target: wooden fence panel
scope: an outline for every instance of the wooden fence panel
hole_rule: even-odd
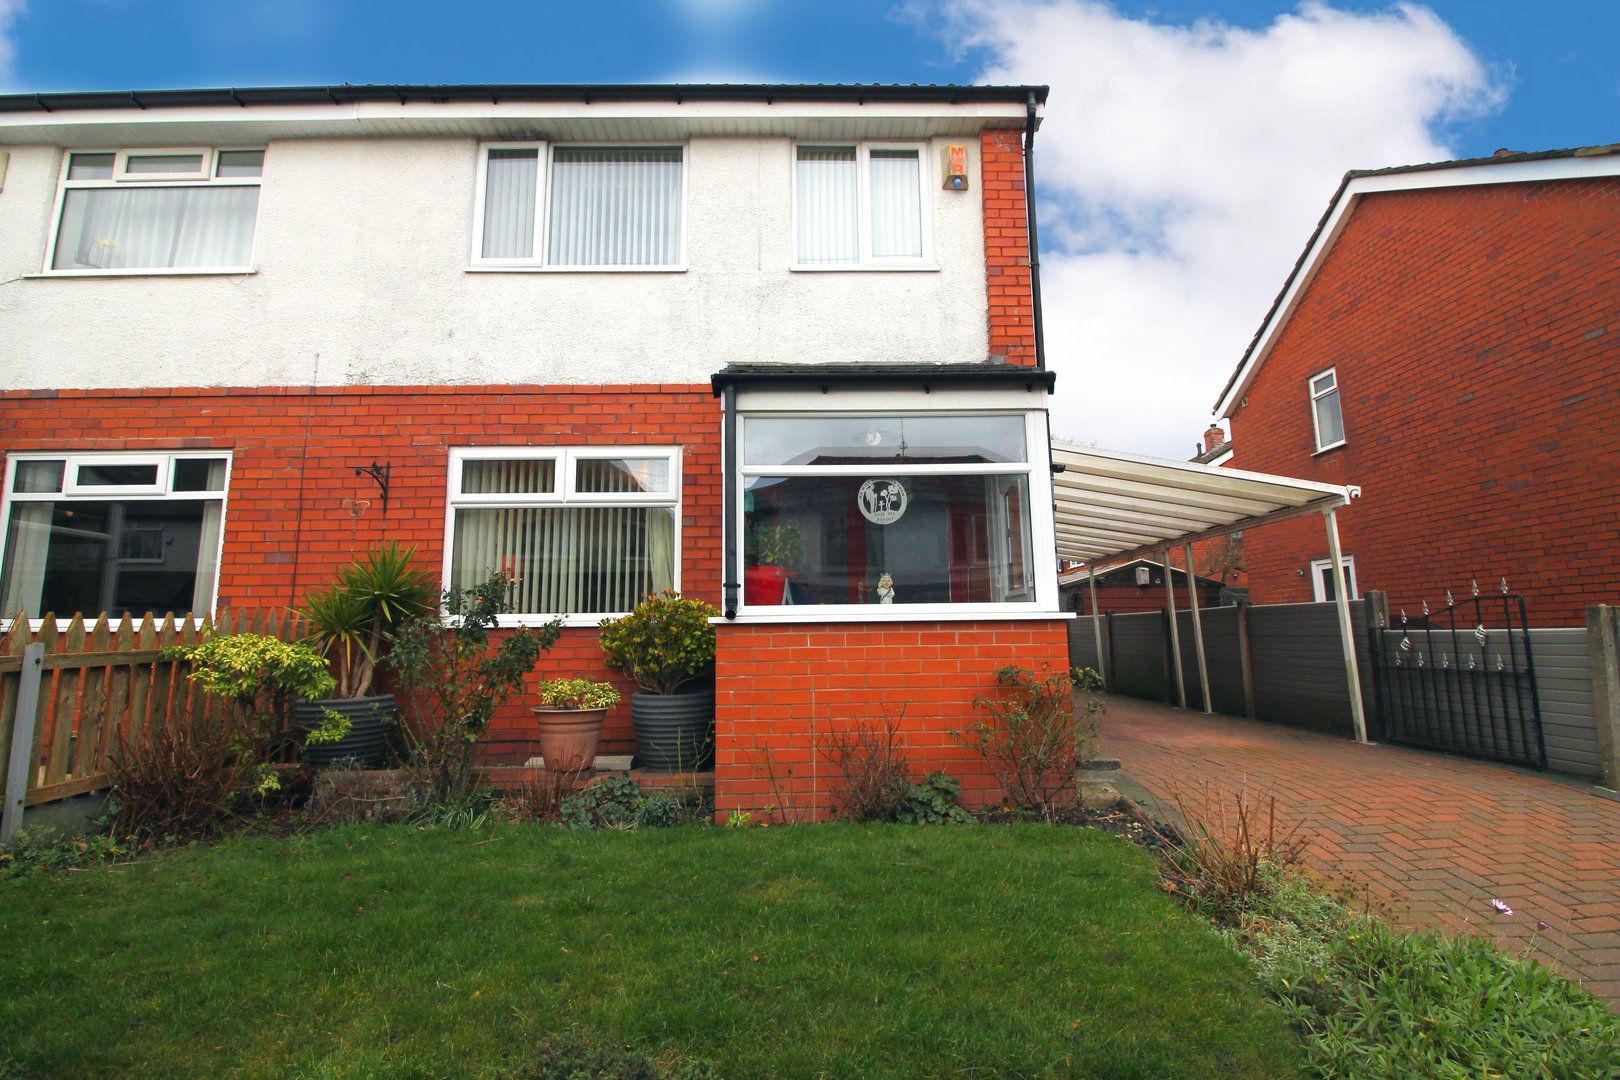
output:
[[[219,721],[229,706],[190,682],[185,662],[160,658],[168,646],[197,643],[212,633],[257,632],[294,640],[306,635],[303,621],[274,609],[222,612],[212,620],[172,614],[120,619],[116,631],[104,614],[88,623],[77,614],[61,629],[54,614],[47,612],[36,631],[20,612],[0,640],[0,763],[8,760],[16,719],[23,653],[35,641],[44,647],[43,676],[30,755],[25,804],[37,805],[110,787],[110,768],[114,757],[155,724],[183,718],[193,723]],[[4,797],[5,777],[0,769],[0,798]]]

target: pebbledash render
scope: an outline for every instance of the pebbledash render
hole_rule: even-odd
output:
[[[6,454],[0,596],[7,617],[286,607],[376,541],[405,541],[455,585],[512,570],[522,624],[563,615],[569,628],[540,671],[604,677],[596,624],[669,587],[720,608],[717,678],[717,809],[829,809],[825,736],[858,720],[896,719],[915,770],[948,769],[975,804],[998,795],[982,767],[951,740],[1003,664],[1067,666],[1056,576],[1046,403],[1053,377],[1040,366],[1024,177],[1044,86],[345,86],[0,96],[0,449]],[[794,532],[803,553],[786,572],[755,564],[757,539]],[[610,715],[604,752],[633,749],[627,705]],[[527,724],[526,702],[497,719],[497,738]]]

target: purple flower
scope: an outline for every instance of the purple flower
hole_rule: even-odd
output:
[[[1537,931],[1544,931],[1549,929],[1548,925],[1543,921],[1537,920]]]
[[[1500,915],[1510,917],[1514,914],[1512,909],[1508,905],[1496,898],[1492,898],[1490,902],[1494,910]]]

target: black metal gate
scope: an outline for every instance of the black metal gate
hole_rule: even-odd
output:
[[[1419,615],[1410,619],[1404,609],[1390,618],[1388,627],[1369,627],[1378,721],[1385,741],[1542,768],[1547,765],[1524,598],[1516,595],[1480,596],[1454,602],[1448,591],[1444,608],[1432,613],[1424,602]]]

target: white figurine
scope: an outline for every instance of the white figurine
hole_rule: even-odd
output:
[[[892,576],[885,571],[878,580],[876,592],[881,604],[892,604],[895,593]]]

